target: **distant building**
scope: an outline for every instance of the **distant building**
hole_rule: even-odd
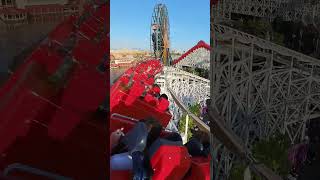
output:
[[[117,68],[126,68],[131,67],[135,65],[136,61],[132,59],[128,59],[125,58],[121,59],[112,59],[110,62],[110,66],[112,69]]]
[[[130,59],[134,59],[134,56],[132,55],[127,55],[126,58],[132,60]]]
[[[15,1],[13,0],[1,0],[1,4],[0,5],[2,8],[9,7],[14,7],[15,3]]]
[[[82,0],[0,0],[1,4],[0,5],[0,22],[1,20],[0,28],[10,29],[27,23],[31,24],[36,23],[36,24],[47,23],[52,23],[59,22],[63,20],[67,17],[73,14],[75,15],[79,15],[79,6],[83,5],[84,1]]]
[[[73,14],[78,15],[79,13],[79,0],[69,0],[71,1],[63,0],[29,0],[28,3],[21,3],[23,7],[27,10],[29,17],[29,23],[41,23],[54,22],[58,22],[63,20],[68,16],[72,15]],[[22,1],[27,1],[25,0],[19,0]]]
[[[63,5],[68,3],[68,0],[15,0],[15,7],[18,8],[24,9],[28,6],[32,6],[47,5],[53,5],[53,4],[55,5],[60,4],[58,5]]]
[[[1,28],[7,29],[11,29],[28,23],[27,18],[27,14],[26,10],[22,9],[18,9],[13,7],[6,6],[2,6],[2,7],[0,10],[0,20],[2,24]]]
[[[28,13],[28,17],[29,23],[34,23],[38,24],[51,22],[55,22],[62,21],[64,18],[64,6],[60,4],[49,4],[47,5],[30,5],[32,6],[27,5],[26,8],[26,9]]]

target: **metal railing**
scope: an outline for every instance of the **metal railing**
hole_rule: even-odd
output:
[[[51,179],[58,180],[72,180],[72,178],[67,177],[63,176],[53,173],[36,168],[26,165],[25,165],[18,163],[13,163],[15,164],[8,165],[4,170],[3,175],[5,176],[9,176],[9,174],[17,171],[29,173],[34,175],[43,176]]]
[[[188,109],[182,102],[174,93],[169,87],[168,90],[173,98],[177,105],[191,117],[200,129],[209,134],[213,136],[218,138],[223,144],[225,146],[230,150],[236,154],[240,155],[245,162],[250,165],[251,170],[257,174],[269,180],[281,180],[282,178],[264,165],[259,163],[255,161],[250,152],[243,144],[240,138],[235,135],[232,130],[230,130],[225,126],[224,121],[218,114],[218,113],[211,109],[209,109],[209,114],[210,122],[212,122],[212,126],[213,132],[211,132],[209,126],[202,122],[200,118],[199,118],[188,110]],[[213,151],[212,155],[217,155],[217,150]],[[216,179],[219,177],[211,176],[211,179]],[[212,162],[216,161],[214,157],[212,157]],[[219,145],[216,149],[220,149]]]

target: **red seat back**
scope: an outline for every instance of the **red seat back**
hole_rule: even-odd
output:
[[[78,68],[75,72],[66,89],[65,90],[64,97],[62,101],[63,104],[67,105],[71,108],[75,110],[76,109],[81,112],[95,111],[98,107],[104,100],[107,94],[107,88],[105,84],[105,75],[98,73],[95,69],[87,68]]]
[[[79,40],[72,51],[72,54],[76,60],[82,63],[95,66],[96,65],[100,63],[103,56],[105,52],[102,51],[103,47],[100,46],[100,47],[96,44],[84,39],[80,40]]]
[[[24,87],[20,87],[14,94],[13,96],[8,97],[7,102],[5,99],[1,99],[0,102],[3,106],[0,109],[1,118],[0,121],[0,153],[3,153],[11,144],[15,142],[16,138],[20,136],[25,136],[29,130],[31,122],[35,120],[38,113],[40,109],[48,104],[44,101],[39,98],[39,97],[35,95],[28,89]]]
[[[73,23],[75,22],[75,18],[74,16],[70,16],[66,21],[64,21],[57,26],[52,32],[50,32],[49,36],[50,40],[52,40],[56,41],[61,44],[70,36],[70,33],[74,31],[74,28]]]
[[[191,171],[190,175],[185,179],[188,180],[192,180],[196,179],[201,180],[210,180],[210,160],[207,158],[198,157],[194,157],[192,158],[191,159]]]
[[[32,58],[40,64],[44,66],[46,70],[49,74],[53,74],[63,63],[63,59],[62,57],[58,55],[58,53],[48,47],[44,47],[44,46],[34,51],[38,53],[34,53],[30,58]]]
[[[127,170],[129,171],[111,171],[110,174],[110,180],[127,180],[132,179],[133,176],[131,171]]]
[[[81,68],[79,67],[74,73],[72,77],[64,91],[61,101],[61,105],[62,109],[56,112],[56,113],[53,117],[53,119],[49,126],[49,133],[52,137],[59,138],[63,138],[67,135],[79,124],[81,120],[87,118],[84,116],[96,111],[98,107],[102,104],[107,94],[107,89],[105,83],[105,77],[93,69],[87,68]]]
[[[145,89],[144,85],[138,81],[137,81],[135,82],[134,82],[125,101],[125,103],[128,107],[129,106],[138,98],[142,95]]]
[[[154,171],[154,174],[153,179],[156,180],[174,180],[183,179],[190,167],[191,162],[190,159],[189,155],[186,148],[183,146],[174,146],[162,145],[151,158],[151,164]]]
[[[138,98],[129,106],[125,105],[124,100],[129,96],[125,93],[121,91],[117,91],[117,97],[113,97],[118,99],[119,100],[118,104],[114,105],[111,110],[111,114],[116,113],[135,118],[140,120],[143,119],[150,117],[154,117],[155,119],[159,120],[163,127],[167,127],[168,124],[171,118],[171,114],[164,112],[157,111],[154,107],[150,105],[142,99]],[[113,99],[112,97],[113,95],[110,97]],[[113,102],[113,101],[114,100],[110,101]]]
[[[160,98],[159,103],[157,107],[157,110],[161,112],[164,112],[168,109],[169,105],[169,101],[168,100],[164,98]]]
[[[158,99],[152,95],[148,93],[149,94],[146,94],[145,98],[144,96],[144,101],[151,105],[152,106],[156,106],[158,103]]]

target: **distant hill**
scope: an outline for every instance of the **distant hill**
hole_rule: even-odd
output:
[[[137,50],[121,49],[119,50],[111,50],[110,53],[113,58],[119,60],[132,60],[139,61],[144,60],[150,58],[151,55],[149,51],[141,50]]]

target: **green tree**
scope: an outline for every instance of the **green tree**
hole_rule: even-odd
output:
[[[273,42],[280,45],[284,46],[284,35],[276,32],[274,32],[273,37]]]
[[[266,38],[267,34],[271,32],[272,32],[272,25],[268,21],[258,20],[249,20],[246,28],[248,29],[249,33],[257,36],[261,38]]]
[[[268,139],[262,140],[254,144],[252,151],[255,158],[259,161],[263,163],[274,171],[280,175],[284,177],[288,174],[290,167],[288,159],[288,150],[290,146],[290,142],[289,138],[285,135],[279,133],[274,136]]]
[[[243,180],[244,178],[244,172],[247,166],[246,165],[242,163],[237,161],[237,162],[234,163],[230,173],[229,179],[232,180]],[[256,175],[252,172],[251,171],[252,180],[262,180],[261,178]]]
[[[201,106],[198,102],[197,104],[195,104],[189,107],[189,110],[194,114],[199,117],[201,112]]]
[[[181,118],[179,122],[179,129],[178,127],[180,134],[185,133],[186,119],[186,114],[184,114]],[[187,139],[189,140],[192,136],[193,135],[191,131],[191,129],[193,129],[195,125],[194,124],[193,120],[189,117],[188,126],[188,134]]]
[[[289,165],[288,157],[287,152],[290,146],[290,142],[288,137],[279,133],[274,136],[268,139],[262,140],[261,140],[253,145],[252,151],[254,158],[265,165],[270,168],[276,173],[283,177],[287,176],[288,175],[290,166]],[[231,170],[229,179],[234,180],[242,180],[243,178],[243,174],[246,167],[245,165],[238,161],[235,161]],[[258,180],[262,179],[261,178],[256,176],[252,172],[253,179]]]
[[[178,129],[180,133],[184,133],[185,132],[186,120],[186,114],[185,114],[180,118],[179,125]],[[190,112],[191,112],[198,117],[200,116],[201,108],[200,104],[195,104],[189,107]],[[195,126],[194,120],[189,116],[188,129],[188,135],[187,139],[189,140],[192,136],[193,135],[191,131]]]
[[[232,167],[232,169],[230,173],[229,179],[232,180],[243,180],[243,174],[245,170],[246,166],[245,168],[245,165],[244,165],[239,162],[235,163],[234,163]]]

